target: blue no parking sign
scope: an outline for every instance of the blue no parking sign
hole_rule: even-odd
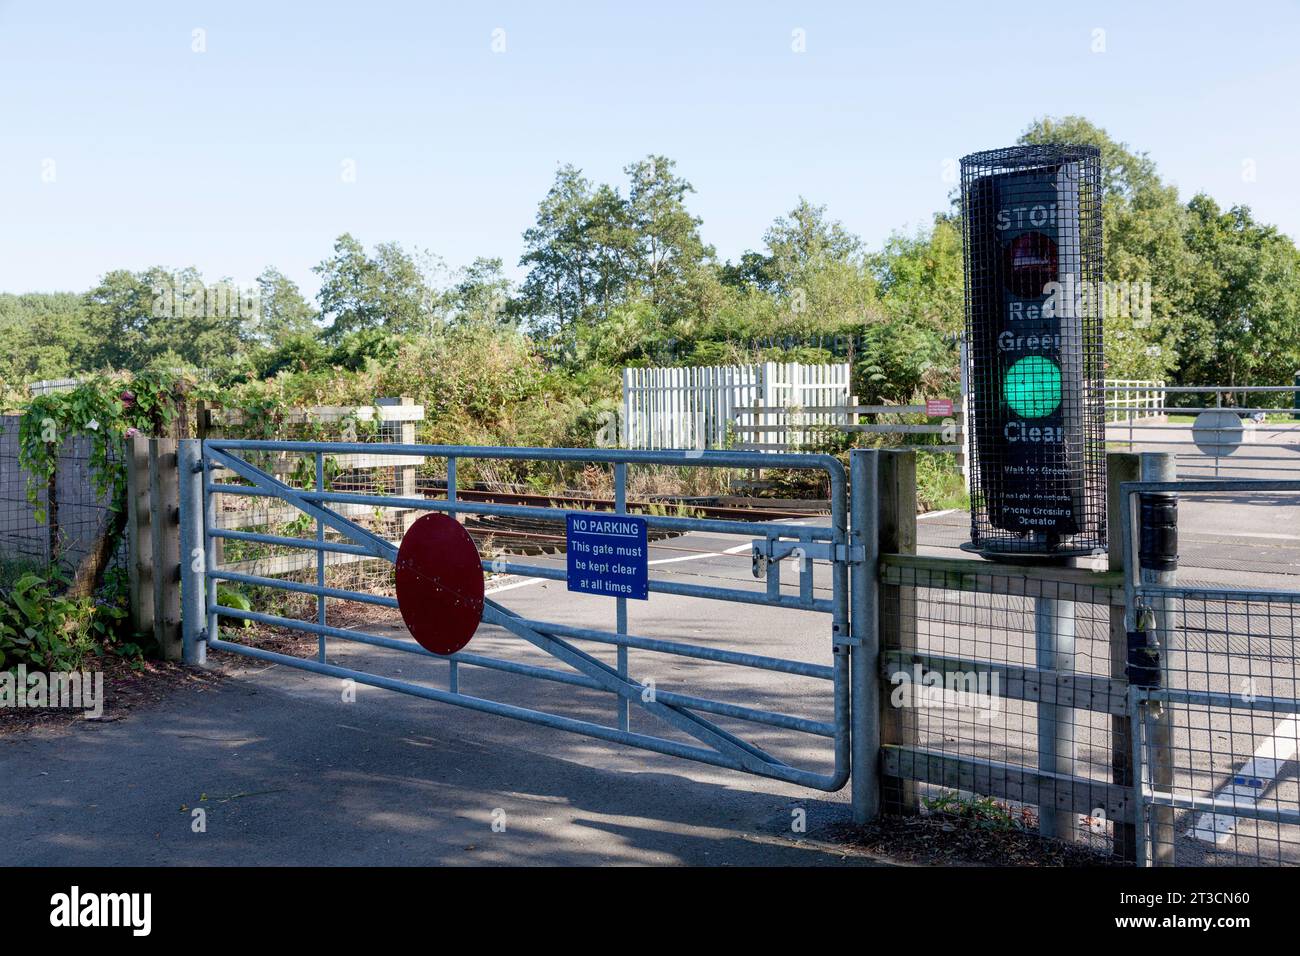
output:
[[[566,516],[567,588],[571,591],[642,600],[648,600],[648,556],[647,523],[645,518],[622,515],[603,515],[588,513],[571,513]]]

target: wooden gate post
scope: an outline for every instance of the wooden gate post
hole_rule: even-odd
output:
[[[149,439],[148,471],[149,475],[151,533],[154,636],[165,660],[179,661],[182,657],[181,605],[180,598],[179,499],[177,441],[173,438]]]
[[[149,439],[142,435],[135,435],[128,439],[125,446],[127,473],[127,523],[130,620],[133,631],[141,635],[152,635],[154,630],[153,565],[153,539],[151,529],[151,498],[150,494]]]
[[[915,554],[917,541],[915,451],[890,449],[879,451],[878,504],[878,553],[882,556],[889,554]],[[880,583],[879,588],[880,652],[882,660],[890,662],[892,652],[911,652],[917,650],[917,601],[915,587]],[[887,675],[882,674],[880,698],[880,743],[882,747],[891,746],[915,747],[917,740],[916,717],[905,712],[915,704],[915,688],[908,684],[903,685],[902,707],[893,706],[893,687]],[[914,780],[881,774],[881,809],[885,812],[910,815],[919,812],[919,804]]]

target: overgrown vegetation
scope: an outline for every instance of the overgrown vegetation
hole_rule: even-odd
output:
[[[959,825],[981,830],[996,831],[1009,831],[1027,829],[1036,823],[1035,815],[1030,807],[1015,808],[991,797],[960,794],[954,791],[945,791],[934,797],[923,798],[922,805],[927,812],[948,819]]]

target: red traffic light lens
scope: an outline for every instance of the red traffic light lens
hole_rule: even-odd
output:
[[[1005,246],[1006,284],[1014,296],[1021,298],[1036,298],[1046,295],[1045,285],[1059,280],[1058,251],[1056,242],[1041,232],[1027,232],[1015,237]]]

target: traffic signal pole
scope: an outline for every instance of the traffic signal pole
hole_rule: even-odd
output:
[[[1034,602],[1036,665],[1040,671],[1068,673],[1074,671],[1076,626],[1075,602],[1039,596]],[[1042,772],[1073,776],[1076,768],[1075,711],[1072,707],[1039,703],[1037,710],[1038,769]],[[1039,833],[1045,837],[1072,841],[1078,828],[1078,816],[1076,812],[1039,807]]]

